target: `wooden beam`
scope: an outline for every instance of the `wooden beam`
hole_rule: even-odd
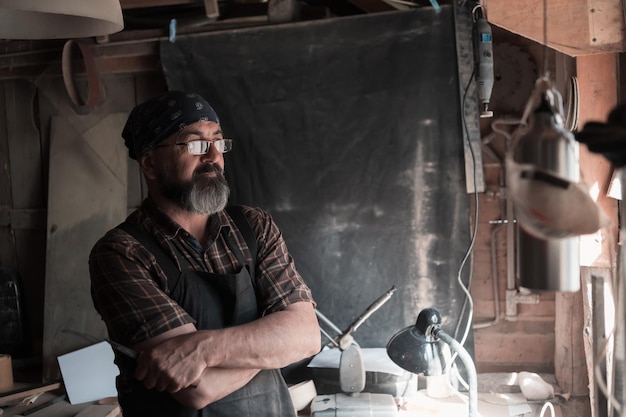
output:
[[[585,146],[580,146],[580,163],[583,180],[598,194],[597,201],[600,206],[609,217],[612,223],[612,227],[606,230],[602,230],[595,234],[581,237],[581,265],[607,268],[611,268],[616,258],[615,251],[615,246],[618,241],[618,209],[617,200],[607,197],[607,192],[610,184],[612,169],[610,162],[602,155],[589,152]],[[584,124],[590,121],[606,121],[609,113],[618,103],[617,54],[601,54],[592,56],[576,57],[576,73],[579,85],[579,129],[583,128]],[[587,259],[591,253],[595,255]]]
[[[220,15],[218,0],[204,0],[205,9],[205,13],[208,18],[215,19],[219,17]]]
[[[398,10],[392,6],[388,3],[382,0],[347,0],[347,1],[365,12],[369,13],[373,13],[391,11]]]
[[[513,7],[510,0],[490,0],[487,5],[487,18],[493,24],[514,33],[546,45],[545,38],[548,46],[571,56],[578,56],[599,53],[618,52],[626,50],[626,38],[624,32],[624,17],[622,7],[623,0],[552,0],[548,2],[541,0],[518,0]],[[544,19],[547,23],[547,30],[544,35]],[[544,4],[546,4],[546,12],[544,15]]]
[[[589,394],[588,386],[589,382],[586,365],[583,336],[584,328],[583,300],[581,291],[573,293],[557,293],[556,298],[555,341],[555,376],[562,392],[567,392],[574,396],[583,396]]]
[[[562,390],[575,395],[588,395],[588,382],[583,334],[584,330],[584,311],[586,307],[580,291],[576,293],[558,293],[556,300],[557,305],[555,330],[556,338],[555,361],[555,375]],[[613,221],[614,226],[591,235],[581,236],[581,275],[589,274],[589,267],[595,267],[594,271],[605,271],[607,275],[611,273],[615,256],[617,237],[617,203],[612,199],[605,196],[610,176],[610,164],[603,156],[591,153],[582,145],[580,151],[580,165],[583,179],[592,189],[597,189],[598,195],[597,201]],[[588,121],[605,121],[609,112],[617,103],[617,63],[616,54],[600,54],[592,56],[581,56],[576,59],[576,70],[580,93],[579,126],[583,126]],[[588,259],[589,254],[595,255]]]
[[[151,7],[166,6],[186,4],[201,4],[203,0],[120,0],[121,8],[123,9],[146,8]]]
[[[268,0],[268,20],[272,23],[279,23],[294,22],[300,20],[301,14],[300,0]]]

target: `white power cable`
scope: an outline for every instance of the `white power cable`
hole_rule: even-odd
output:
[[[544,417],[545,412],[549,409],[552,417],[555,417],[555,410],[553,404],[550,402],[546,402],[542,407],[539,417]]]

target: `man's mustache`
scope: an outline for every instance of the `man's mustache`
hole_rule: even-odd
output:
[[[221,167],[220,166],[216,164],[210,163],[211,164],[206,164],[201,166],[196,169],[195,174],[198,175],[208,173],[213,173],[222,174],[223,176],[223,171]]]

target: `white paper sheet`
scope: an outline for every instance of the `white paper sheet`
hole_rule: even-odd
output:
[[[114,363],[114,353],[108,342],[101,342],[57,357],[70,404],[78,404],[117,396],[115,385],[115,380],[120,371]]]

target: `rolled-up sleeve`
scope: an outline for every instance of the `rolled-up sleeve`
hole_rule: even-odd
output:
[[[311,291],[297,270],[294,259],[289,252],[281,231],[269,213],[259,209],[248,209],[246,213],[249,221],[257,235],[258,247],[255,277],[258,290],[261,296],[263,314],[279,311],[291,304],[302,301],[311,302],[315,305]]]
[[[194,321],[184,310],[167,295],[167,281],[164,273],[152,255],[140,246],[138,242],[123,231],[114,229],[102,238],[93,248],[89,260],[89,266],[91,282],[91,293],[94,306],[106,324],[110,337],[125,344],[132,345],[162,333],[168,330]]]

